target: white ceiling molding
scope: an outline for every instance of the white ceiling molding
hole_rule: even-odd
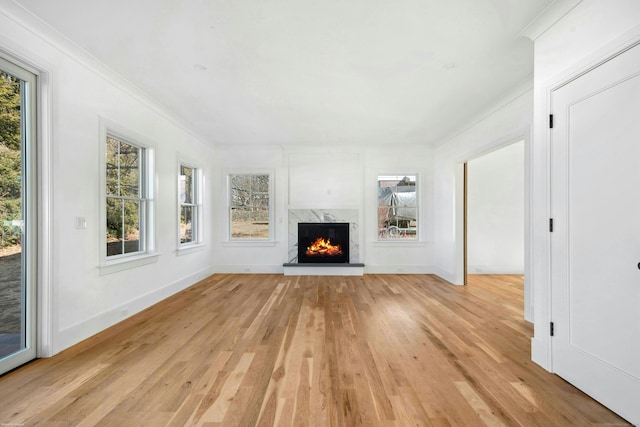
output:
[[[533,42],[564,16],[582,2],[582,0],[556,0],[550,5],[524,28],[518,35],[529,38]]]
[[[0,13],[38,38],[56,50],[94,73],[107,82],[126,91],[129,95],[178,127],[193,137],[195,141],[210,150],[211,146],[203,135],[196,133],[195,129],[147,92],[143,91],[134,83],[83,48],[39,17],[18,3],[12,1],[5,4],[0,9]],[[41,70],[48,72],[55,74],[55,70]]]

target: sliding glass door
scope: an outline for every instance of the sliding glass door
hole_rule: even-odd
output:
[[[23,68],[0,57],[0,374],[36,358],[36,302],[35,298],[36,268],[36,233],[35,229],[36,208],[35,197],[36,167],[35,146],[36,76]]]

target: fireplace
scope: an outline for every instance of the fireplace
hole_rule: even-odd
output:
[[[349,263],[349,223],[298,223],[298,263]]]

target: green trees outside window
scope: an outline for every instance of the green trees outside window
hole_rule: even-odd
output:
[[[0,232],[0,248],[20,247],[22,232],[21,228],[22,218],[22,165],[21,142],[21,85],[19,79],[0,71]]]
[[[119,255],[145,251],[143,235],[145,213],[148,201],[145,197],[144,168],[144,149],[109,135],[106,142],[106,234],[107,256]]]

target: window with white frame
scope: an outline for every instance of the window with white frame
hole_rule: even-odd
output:
[[[186,245],[198,243],[200,210],[199,179],[199,169],[185,164],[180,164],[180,169],[178,185],[179,193],[179,239],[180,245]]]
[[[149,229],[150,201],[148,152],[147,148],[143,147],[114,134],[107,132],[106,137],[106,166],[105,170],[106,196],[106,258],[145,253],[148,249],[151,234]]]
[[[378,236],[379,240],[407,239],[417,239],[418,222],[417,175],[412,174],[408,175],[380,175],[377,177],[378,191]]]
[[[271,193],[271,174],[228,174],[229,194],[229,235],[231,240],[266,240],[272,237]]]

